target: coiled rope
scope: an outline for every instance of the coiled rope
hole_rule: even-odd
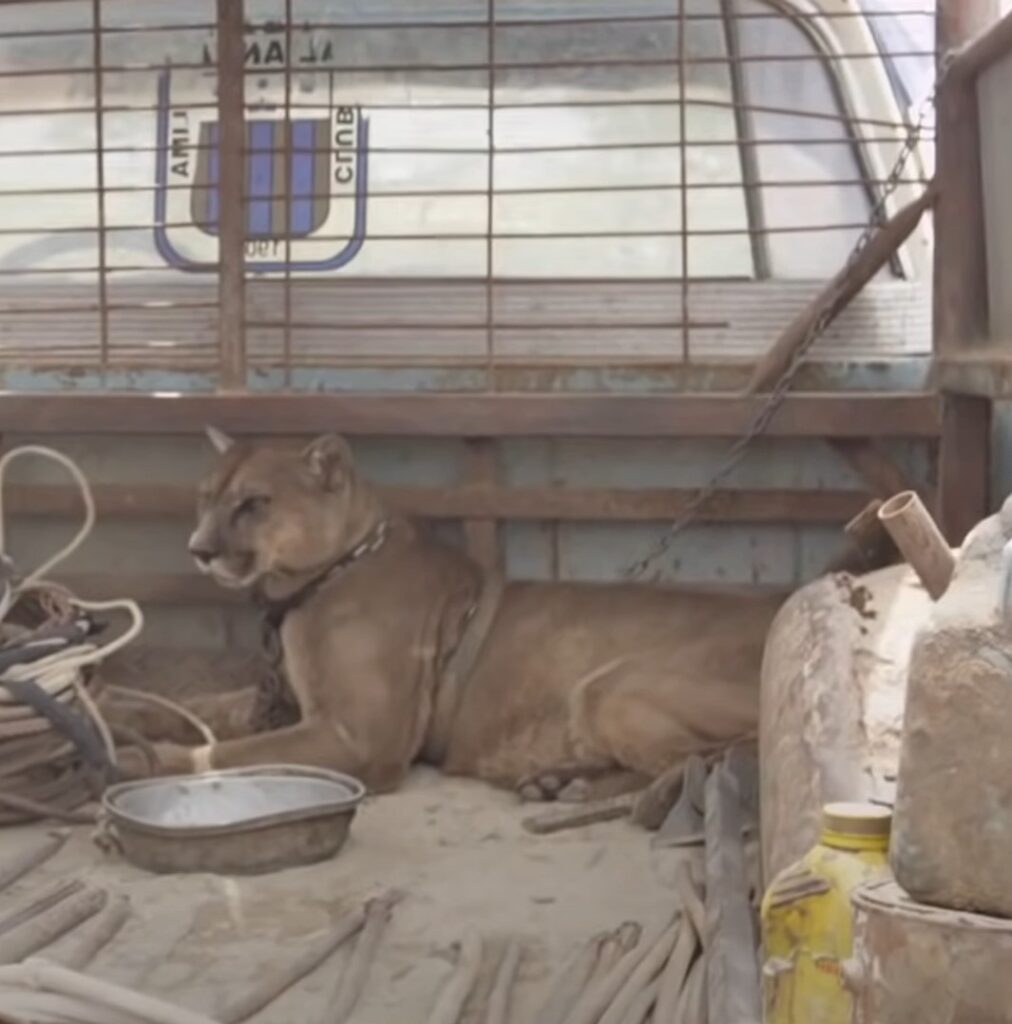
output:
[[[143,628],[143,613],[133,600],[85,601],[45,576],[74,554],[89,537],[95,525],[95,504],[88,480],[71,458],[45,446],[27,445],[12,450],[0,457],[0,825],[50,816],[77,822],[94,820],[76,811],[118,776],[116,738],[96,706],[97,686],[93,670],[99,663],[135,640]],[[58,463],[75,481],[84,503],[84,521],[70,542],[23,579],[17,580],[7,549],[3,494],[5,474],[12,462],[23,457],[38,457]],[[99,631],[93,613],[125,612],[130,620],[127,630],[102,645],[93,639]],[[120,738],[145,749],[139,737],[127,735]]]

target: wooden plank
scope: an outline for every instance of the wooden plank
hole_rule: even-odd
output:
[[[218,293],[218,336],[221,388],[228,390],[242,389],[246,384],[245,315],[245,244],[246,234],[244,217],[245,169],[244,58],[243,0],[217,0],[217,112],[219,132],[218,240],[219,244]]]
[[[112,573],[76,573],[57,574],[54,579],[68,587],[75,596],[85,600],[103,601],[130,598],[142,605],[201,606],[250,604],[249,595],[218,586],[209,578],[201,576],[195,571],[191,574],[140,573],[134,574]]]
[[[897,493],[907,490],[916,490],[900,467],[873,441],[849,440],[832,441],[832,446],[862,478],[868,485],[870,492],[879,498],[888,498]]]
[[[985,398],[951,395],[946,397],[938,461],[938,497],[936,513],[940,528],[947,541],[954,546],[960,546],[970,529],[991,512],[990,502],[992,402]]]
[[[464,542],[469,555],[486,571],[499,571],[503,564],[503,554],[499,536],[498,515],[490,514],[482,517],[467,516],[464,521]],[[466,478],[468,484],[477,490],[494,491],[497,477],[497,459],[495,447],[489,439],[468,442],[468,466]]]
[[[985,397],[1006,400],[1012,398],[1012,341],[996,341],[986,348],[965,350],[938,359],[933,369],[933,380],[936,386],[948,393]]]
[[[475,485],[447,489],[388,487],[377,488],[390,506],[412,517],[437,520],[502,520],[666,522],[679,517],[696,493],[691,489],[581,489],[554,487],[513,488]],[[868,499],[861,492],[841,490],[794,491],[792,490],[721,490],[701,509],[700,520],[719,523],[777,523],[784,522],[842,524],[858,513]],[[93,488],[99,521],[124,518],[191,517],[194,513],[194,493],[190,488],[174,485],[98,485]],[[81,505],[76,490],[64,485],[23,485],[9,484],[4,500],[7,516],[52,519],[79,516]]]
[[[1012,52],[1012,12],[997,20],[1000,10],[997,0],[943,0],[939,5],[937,38],[945,50],[959,48],[949,67],[948,76],[953,79],[972,80],[997,61]]]
[[[350,435],[413,437],[525,437],[538,436],[735,438],[746,432],[764,400],[733,395],[497,394],[334,394],[164,395],[71,393],[41,394],[0,392],[0,431],[19,435],[94,434],[199,434],[209,422],[235,435],[262,435],[267,427],[273,435],[299,435],[332,430]],[[886,437],[937,438],[941,427],[940,400],[931,393],[837,393],[827,394],[801,393],[788,396],[767,428],[768,437]]]

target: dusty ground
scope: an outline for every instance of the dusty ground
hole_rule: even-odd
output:
[[[524,832],[520,820],[533,809],[481,784],[443,778],[420,770],[403,791],[368,802],[355,821],[348,846],[330,863],[250,879],[149,875],[100,852],[91,842],[88,830],[80,828],[60,854],[11,894],[60,876],[75,876],[130,896],[135,912],[117,938],[90,967],[92,973],[212,1014],[221,995],[243,989],[244,981],[295,955],[301,944],[339,914],[389,887],[405,891],[354,1019],[357,1024],[422,1024],[452,963],[452,946],[470,926],[486,939],[485,973],[493,971],[492,954],[508,937],[520,940],[524,953],[511,1019],[527,1021],[544,997],[554,972],[575,946],[595,932],[632,918],[648,928],[659,927],[678,901],[671,886],[681,853],[650,847],[649,835],[622,821],[541,837]],[[254,1020],[259,1024],[322,1024],[326,995],[337,979],[344,960],[336,956]],[[0,833],[0,845],[7,853],[39,830],[21,829]]]

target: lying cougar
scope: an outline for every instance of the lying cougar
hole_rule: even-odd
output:
[[[528,797],[553,798],[562,788],[585,795],[622,790],[655,778],[693,753],[708,753],[755,731],[758,711],[758,679],[764,639],[780,599],[616,584],[509,582],[487,577],[462,551],[430,539],[385,504],[358,472],[344,440],[323,436],[303,450],[248,446],[211,431],[222,459],[199,490],[199,517],[189,548],[200,570],[225,587],[249,589],[259,596],[279,633],[284,675],[299,710],[295,724],[198,748],[159,744],[164,769],[173,772],[293,761],[356,775],[375,792],[397,787],[414,761],[523,791]]]

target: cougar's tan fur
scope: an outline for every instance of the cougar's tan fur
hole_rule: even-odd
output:
[[[389,522],[384,545],[335,572],[283,620],[284,669],[302,714],[297,725],[195,749],[161,745],[167,770],[295,762],[339,770],[360,777],[374,792],[396,788],[413,762],[431,757],[434,711],[448,695],[441,686],[441,667],[466,628],[465,617],[480,593],[483,573],[464,553],[431,539],[387,508],[357,472],[347,444],[337,437],[323,437],[304,450],[232,444],[216,433],[221,462],[200,487],[198,523],[190,544],[201,568],[226,587],[258,587],[270,600],[283,600]],[[546,795],[573,779],[655,778],[691,753],[712,750],[753,732],[757,724],[759,671],[764,639],[780,599],[632,585],[520,582],[506,585],[490,629],[461,687],[439,768],[509,787],[533,785]]]

